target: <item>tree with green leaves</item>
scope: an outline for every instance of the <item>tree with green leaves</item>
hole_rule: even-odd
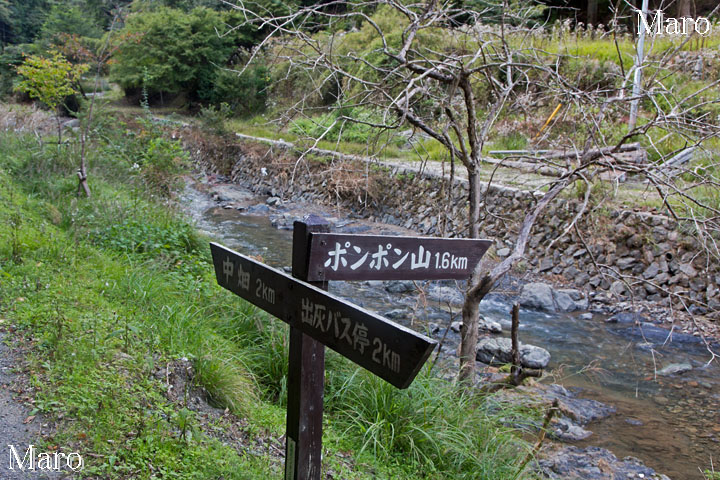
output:
[[[58,35],[62,34],[77,35],[81,37],[99,38],[103,32],[98,19],[93,16],[88,16],[86,11],[79,5],[66,5],[56,4],[50,10],[43,24],[39,34],[40,40],[46,44],[56,39]]]
[[[10,9],[10,5],[8,0],[0,0],[0,47],[4,49],[4,47],[9,40],[11,31],[11,24],[12,14]]]
[[[168,93],[172,94],[187,93],[201,97],[211,89],[217,67],[224,65],[234,48],[231,36],[220,37],[215,29],[224,29],[223,19],[219,13],[208,9],[195,9],[190,13],[168,8],[161,8],[154,11],[135,13],[129,16],[125,26],[124,33],[136,36],[137,40],[124,45],[116,52],[115,61],[110,72],[112,77],[126,92],[145,88],[151,93]]]
[[[22,79],[15,87],[16,91],[25,92],[32,98],[37,100],[44,104],[54,113],[58,128],[58,143],[61,143],[62,126],[59,108],[64,102],[66,97],[77,93],[77,85],[83,73],[87,71],[88,66],[83,64],[73,65],[61,53],[54,51],[49,58],[38,55],[32,55],[27,57],[24,63],[17,68],[17,72]]]
[[[165,94],[185,96],[190,101],[219,104],[225,102],[238,108],[255,111],[264,108],[265,68],[252,69],[243,75],[231,71],[234,61],[255,44],[259,38],[256,27],[230,30],[227,25],[239,22],[238,13],[233,11],[220,12],[206,8],[197,8],[188,13],[181,10],[162,7],[146,12],[137,12],[130,15],[118,39],[132,37],[133,41],[124,41],[115,54],[110,72],[111,78],[121,86],[128,95],[136,94],[143,90],[152,96]]]
[[[9,0],[7,3],[10,12],[8,43],[20,44],[21,43],[30,43],[36,38],[44,22],[50,7],[48,0]]]

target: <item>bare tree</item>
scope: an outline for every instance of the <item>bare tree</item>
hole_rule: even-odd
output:
[[[542,159],[517,158],[512,165],[556,172],[521,222],[510,256],[488,269],[478,264],[470,280],[462,312],[463,322],[459,378],[466,383],[474,379],[479,303],[525,254],[534,224],[545,209],[570,185],[579,180],[589,186],[581,209],[563,232],[569,233],[588,207],[591,183],[606,171],[645,174],[677,219],[690,221],[716,257],[717,207],[703,202],[686,184],[679,185],[662,167],[668,157],[660,154],[656,164],[640,164],[619,154],[629,142],[643,137],[653,143],[659,130],[686,138],[689,145],[702,146],[707,138],[718,135],[717,125],[703,111],[717,100],[703,99],[702,90],[680,98],[664,85],[671,55],[657,57],[657,73],[646,81],[643,98],[654,105],[654,113],[645,117],[640,125],[620,136],[607,135],[618,117],[627,114],[631,97],[625,90],[628,77],[609,71],[605,80],[589,85],[581,69],[576,72],[562,68],[575,58],[568,52],[547,51],[548,29],[536,22],[537,9],[530,3],[500,1],[482,11],[467,10],[461,2],[385,0],[357,2],[333,1],[300,9],[283,16],[266,16],[252,4],[240,2],[234,6],[243,12],[248,22],[269,32],[250,59],[270,56],[287,67],[288,75],[304,74],[312,86],[288,110],[288,117],[332,109],[340,112],[315,140],[314,147],[332,129],[351,121],[394,132],[408,124],[445,147],[452,167],[458,160],[467,172],[469,187],[467,236],[477,238],[488,211],[482,206],[482,170],[490,165],[482,152],[501,118],[509,112],[547,107],[563,107],[564,122],[573,122],[582,127],[562,146],[571,153]],[[346,39],[353,34],[338,27],[354,25],[363,39],[375,47],[361,49]],[[359,118],[345,113],[349,107],[372,109],[376,116]],[[703,212],[703,219],[677,213],[676,199],[687,204],[683,211]],[[564,139],[553,139],[541,130],[538,141],[550,144]],[[702,186],[717,186],[713,177],[702,176]],[[328,97],[330,91],[335,102],[323,106],[319,99]],[[507,160],[495,163],[495,169],[512,163]]]

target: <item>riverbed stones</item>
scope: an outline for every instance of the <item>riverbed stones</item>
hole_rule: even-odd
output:
[[[673,363],[663,368],[657,372],[658,375],[667,376],[669,375],[682,374],[692,370],[692,366],[688,363]]]
[[[555,311],[555,304],[552,293],[552,288],[549,284],[534,282],[526,284],[522,287],[521,293],[518,299],[520,306],[531,309],[553,312]]]
[[[405,293],[414,291],[415,287],[412,281],[389,281],[385,286],[385,290],[391,293]]]
[[[553,297],[555,304],[557,310],[563,312],[570,312],[576,310],[576,303],[566,292],[557,291],[553,293]]]
[[[270,207],[266,204],[257,204],[252,206],[251,206],[247,209],[247,213],[252,214],[266,214],[270,212]]]
[[[607,324],[608,323],[632,324],[637,323],[644,322],[645,318],[641,314],[633,312],[621,312],[610,317],[605,320]]]
[[[591,436],[592,432],[575,423],[565,415],[560,418],[553,419],[551,426],[551,433],[553,437],[563,441],[578,441],[583,440]]]
[[[444,304],[461,305],[464,303],[464,295],[460,291],[453,287],[445,286],[434,286],[429,290],[428,295],[430,299]]]
[[[586,310],[589,306],[589,301],[581,291],[573,289],[553,289],[553,287],[547,284],[538,282],[524,284],[517,302],[524,308],[549,312],[571,312],[579,310]]]
[[[395,320],[397,319],[404,318],[408,316],[408,312],[406,310],[402,309],[394,309],[384,313],[383,316],[389,319]]]
[[[479,316],[478,323],[478,327],[480,331],[483,331],[497,334],[502,333],[502,325],[498,322],[491,319],[486,318],[482,316]]]
[[[512,341],[508,338],[498,338],[484,337],[478,343],[476,357],[478,361],[491,365],[501,365],[512,363]],[[549,352],[543,348],[532,345],[520,343],[520,362],[523,367],[529,368],[542,369],[546,368],[549,363],[551,357]]]
[[[632,257],[625,257],[618,259],[616,262],[616,266],[621,270],[626,270],[630,268],[635,265],[636,261],[636,259]]]
[[[574,289],[556,289],[553,293],[559,311],[566,312],[570,312],[580,310],[587,310],[589,307],[589,302],[586,296],[581,291]],[[559,299],[561,295],[564,297],[568,297],[572,300],[569,302],[565,301],[567,308],[560,308],[560,303]]]
[[[666,475],[656,473],[652,468],[646,466],[636,458],[628,456],[621,460],[608,450],[603,448],[591,446],[583,448],[572,446],[562,446],[551,452],[538,462],[539,469],[548,479],[559,480],[575,479],[590,480],[630,479],[665,480],[670,480]]]
[[[651,263],[646,270],[643,273],[643,277],[646,279],[651,279],[657,277],[660,272],[660,267],[658,263],[656,262]]]
[[[693,278],[697,276],[697,272],[695,268],[689,263],[684,263],[679,266],[679,270],[685,275],[689,278]]]
[[[555,265],[553,259],[550,257],[546,257],[541,260],[540,265],[538,268],[539,273],[540,272],[545,272],[551,270]]]

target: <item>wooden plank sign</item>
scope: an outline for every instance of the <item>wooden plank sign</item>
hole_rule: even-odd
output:
[[[434,238],[424,237],[410,237],[325,233],[312,233],[307,280],[312,281],[343,280],[407,280],[468,279],[477,263],[492,244],[492,240]]]
[[[290,325],[399,388],[405,388],[409,386],[435,347],[437,342],[427,337],[332,295],[320,289],[218,244],[211,242],[211,249],[217,280],[220,285]]]

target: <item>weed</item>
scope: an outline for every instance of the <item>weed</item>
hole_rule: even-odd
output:
[[[10,214],[9,224],[11,229],[12,249],[11,255],[12,261],[18,264],[22,263],[20,235],[19,236],[22,223],[22,214],[17,209]]]

